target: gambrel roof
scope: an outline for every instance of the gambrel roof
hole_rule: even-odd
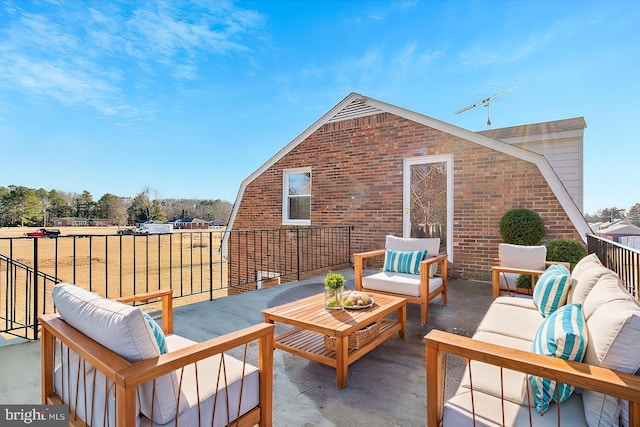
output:
[[[333,108],[280,150],[272,157],[246,178],[241,183],[228,224],[226,229],[231,230],[245,190],[248,185],[325,124],[350,119],[369,116],[384,113],[389,113],[440,131],[535,164],[549,185],[551,189],[584,241],[591,230],[579,209],[547,160],[543,155],[495,139],[484,134],[486,132],[475,132],[435,119],[431,117],[355,93],[351,93]],[[579,118],[566,121],[560,121],[556,123],[579,127],[581,119],[584,124],[584,119]],[[220,252],[225,256],[228,233],[224,235]],[[546,125],[541,123],[532,125],[532,130],[541,128]]]

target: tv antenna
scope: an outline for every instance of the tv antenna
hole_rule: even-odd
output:
[[[490,105],[491,101],[496,99],[516,89],[516,87],[511,88],[506,90],[495,95],[489,97],[473,104],[455,112],[455,114],[459,114],[479,106],[483,106],[487,107],[488,114],[487,125],[491,129],[490,109]]]

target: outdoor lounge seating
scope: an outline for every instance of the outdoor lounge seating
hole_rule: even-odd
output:
[[[596,255],[592,254],[580,260],[570,275],[565,268],[552,268],[539,279],[533,298],[500,297],[494,300],[473,337],[469,338],[434,330],[425,336],[428,426],[518,426],[522,425],[545,426],[640,426],[640,377],[633,375],[640,370],[640,305],[621,285],[619,277],[601,264]],[[445,355],[456,355],[468,360],[462,380],[455,394],[444,403],[443,366]]]
[[[531,276],[531,286],[534,287],[536,282],[542,273],[550,266],[556,264],[562,264],[569,268],[571,264],[563,262],[546,261],[546,246],[542,245],[536,246],[529,246],[501,243],[498,245],[499,265],[492,268],[492,293],[494,299],[501,295],[506,294],[515,296],[519,293],[516,284],[517,278],[521,275],[527,275]]]
[[[381,249],[354,254],[354,269],[355,291],[373,291],[406,298],[407,302],[421,304],[421,323],[426,325],[428,317],[428,303],[440,294],[442,305],[447,305],[447,273],[448,259],[447,254],[440,254],[440,238],[401,238],[389,235],[386,239],[385,249]],[[365,261],[374,257],[381,257],[385,256],[385,263],[382,271],[368,276],[363,275]]]
[[[54,287],[53,298],[58,314],[42,316],[41,365],[42,404],[69,404],[72,425],[144,426],[157,425],[196,426],[255,425],[268,426],[272,425],[273,343],[274,326],[265,323],[253,326],[199,343],[173,334],[172,290],[158,291],[114,301],[104,298],[71,284],[61,284]],[[136,301],[153,301],[162,300],[162,329],[138,307],[125,304]],[[248,363],[249,343],[257,343],[258,360],[257,367]]]

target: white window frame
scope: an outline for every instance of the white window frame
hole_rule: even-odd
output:
[[[282,225],[311,225],[311,219],[289,219],[289,175],[300,173],[309,173],[311,178],[309,198],[311,198],[312,178],[312,171],[310,167],[302,168],[287,169],[283,171],[283,188],[282,211]]]
[[[447,240],[446,244],[449,263],[453,261],[453,227],[454,221],[453,190],[453,154],[447,155],[437,155],[414,157],[404,159],[403,164],[403,209],[404,213],[403,218],[403,233],[404,237],[409,237],[411,228],[410,217],[410,204],[411,200],[410,183],[410,173],[412,165],[431,163],[445,163],[447,167]]]

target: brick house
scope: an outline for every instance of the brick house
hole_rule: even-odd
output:
[[[351,226],[351,253],[383,248],[386,234],[410,237],[430,235],[442,237],[442,250],[449,254],[451,276],[487,280],[497,257],[497,246],[502,240],[499,233],[499,220],[511,208],[529,208],[540,214],[546,226],[546,241],[558,238],[568,238],[585,241],[590,229],[582,214],[582,151],[584,119],[580,118],[479,132],[474,132],[377,100],[352,93],[245,179],[241,184],[228,225],[227,230],[330,226]],[[225,233],[221,250],[232,264],[244,254]]]
[[[183,217],[167,222],[173,224],[174,229],[209,229],[209,222],[201,219],[188,217]]]

